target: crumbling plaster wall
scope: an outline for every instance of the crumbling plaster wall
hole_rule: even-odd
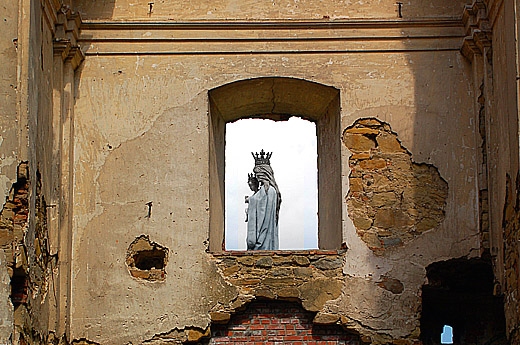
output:
[[[518,23],[520,16],[518,1],[485,1],[492,33],[492,53],[489,57],[493,79],[485,85],[490,91],[489,103],[487,104],[490,115],[488,119],[488,154],[490,209],[491,252],[493,256],[495,273],[497,280],[497,293],[504,293],[507,333],[511,343],[518,343],[520,339],[520,304],[519,299],[520,293],[519,284],[520,280],[518,236],[518,184],[519,158],[518,144],[519,140],[518,133],[519,108],[518,101],[519,82],[517,77],[519,69]]]
[[[103,344],[119,344],[149,340],[160,341],[161,335],[193,328],[204,330],[211,323],[210,310],[219,304],[232,306],[242,291],[217,269],[220,259],[206,253],[209,221],[209,189],[208,168],[208,90],[238,80],[266,76],[279,76],[300,78],[332,86],[340,90],[342,131],[361,118],[375,118],[389,124],[414,162],[432,164],[448,185],[444,222],[405,244],[377,255],[361,240],[344,207],[343,236],[348,246],[341,275],[342,293],[323,305],[322,313],[343,316],[347,327],[357,330],[377,343],[401,338],[416,339],[419,331],[420,289],[425,280],[425,267],[435,261],[466,256],[476,256],[479,252],[477,167],[477,133],[470,72],[467,62],[458,51],[463,32],[460,27],[449,28],[449,37],[436,42],[436,50],[429,50],[431,42],[403,38],[391,43],[373,42],[374,53],[335,52],[333,46],[320,53],[305,53],[315,46],[302,44],[300,53],[268,53],[271,46],[253,42],[244,52],[240,46],[227,45],[221,54],[214,54],[223,47],[209,45],[202,40],[185,45],[173,42],[174,47],[159,43],[117,43],[106,39],[128,35],[114,27],[89,25],[88,19],[165,19],[171,11],[162,12],[156,5],[151,16],[121,0],[104,9],[85,1],[78,4],[87,23],[83,32],[83,47],[87,56],[78,75],[78,95],[75,111],[75,170],[71,339],[87,339]],[[165,281],[143,281],[131,276],[126,266],[127,249],[135,239],[143,234],[169,250]],[[423,2],[407,9],[413,16],[431,19],[442,12],[442,18],[460,16],[463,2]],[[347,9],[363,17],[368,7],[380,18],[396,18],[395,6],[353,5]],[[340,10],[332,2],[317,15],[311,4],[300,4],[294,18],[320,18]],[[135,34],[154,38],[166,35],[177,37],[199,35],[189,29],[183,32],[137,27]],[[253,17],[260,19],[286,19],[290,16],[283,5],[272,12],[255,4]],[[342,160],[343,195],[349,192],[349,150],[343,145]],[[201,12],[202,4],[192,3],[182,12],[186,19],[207,19]],[[226,6],[225,18],[249,18],[247,14],[229,2]],[[431,28],[406,33],[413,37],[423,30],[436,37],[442,32]],[[202,34],[215,38],[229,33],[214,33],[210,28]],[[256,33],[244,30],[237,33],[243,37],[257,37]],[[332,30],[321,34],[335,36],[341,32]],[[382,34],[402,35],[402,31],[389,31]],[[163,51],[162,55],[146,54],[152,50]],[[204,51],[209,53],[193,55],[189,52]]]
[[[18,15],[18,2],[11,2],[0,5],[0,31],[3,33],[0,38],[0,156],[0,200],[3,205],[16,178],[16,169],[18,162],[19,145],[18,130],[19,132],[16,101],[17,97],[16,89],[17,85],[17,59]],[[13,329],[13,309],[10,299],[10,277],[7,270],[7,264],[10,259],[3,249],[0,252],[0,318],[0,343],[7,343]],[[2,243],[6,240],[2,233]]]
[[[59,193],[59,175],[56,168],[59,164],[55,145],[60,139],[60,130],[54,119],[54,110],[61,110],[62,104],[53,97],[63,92],[60,76],[54,75],[55,62],[62,57],[54,51],[58,17],[70,12],[70,1],[23,1],[7,2],[0,6],[2,33],[0,44],[0,87],[2,98],[0,105],[0,171],[2,207],[1,241],[2,245],[0,274],[2,280],[0,317],[2,321],[0,335],[0,343],[48,343],[50,333],[57,333],[56,324],[58,318],[55,313],[57,288],[53,280],[57,275],[57,245],[53,242],[54,254],[50,253],[51,242],[48,230],[48,208],[57,209],[57,205],[50,204],[52,194]]]

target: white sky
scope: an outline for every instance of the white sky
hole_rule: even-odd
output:
[[[273,152],[271,159],[271,166],[282,196],[279,224],[279,235],[280,249],[308,249],[317,248],[317,155],[316,128],[314,123],[292,116],[288,121],[276,121],[261,119],[245,119],[226,124],[226,173],[225,177],[226,193],[226,249],[230,250],[241,249],[246,250],[245,196],[252,194],[247,184],[248,174],[253,172],[254,162],[251,152],[260,152],[262,148],[267,152]]]

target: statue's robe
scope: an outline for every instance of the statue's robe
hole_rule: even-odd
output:
[[[278,227],[276,218],[277,200],[277,190],[272,186],[266,191],[264,186],[261,186],[259,190],[249,198],[247,233],[247,246],[248,250],[279,250],[278,231]]]

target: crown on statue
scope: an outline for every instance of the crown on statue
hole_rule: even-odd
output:
[[[261,153],[253,153],[252,151],[252,155],[255,160],[255,166],[260,165],[270,165],[270,159],[272,155],[272,152],[265,152],[263,149],[259,152]]]

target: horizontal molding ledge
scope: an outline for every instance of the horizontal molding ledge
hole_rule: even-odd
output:
[[[172,55],[217,54],[309,54],[420,51],[435,51],[460,50],[464,37],[464,28],[461,20],[403,21],[386,21],[268,22],[108,22],[84,22],[79,42],[85,55]]]
[[[175,21],[94,21],[84,20],[82,24],[82,29],[95,30],[112,29],[126,30],[130,29],[163,30],[251,30],[261,29],[265,30],[296,29],[336,29],[345,28],[349,29],[364,28],[393,28],[416,27],[457,27],[462,26],[462,22],[461,18],[445,18],[441,19],[394,20],[327,20],[305,21],[296,20],[270,21],[188,21],[181,22]]]

